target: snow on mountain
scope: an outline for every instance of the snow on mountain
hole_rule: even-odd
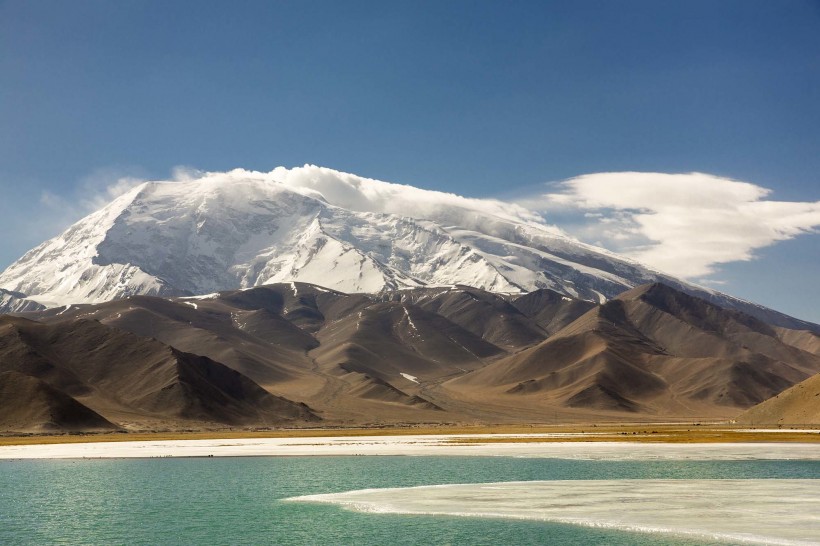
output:
[[[658,280],[738,308],[756,306],[686,284],[607,251],[578,242],[523,207],[492,200],[474,199],[374,180],[315,166],[292,169],[278,168],[268,173],[241,170],[203,174],[198,179],[176,182],[146,182],[32,250],[0,274],[0,286],[48,306],[99,302],[140,294],[165,296],[202,294],[283,281],[302,281],[346,292],[371,292],[408,287],[462,284],[496,292],[523,292],[545,287],[567,295],[601,302],[637,285]]]
[[[44,306],[32,300],[26,298],[24,294],[17,292],[8,291],[0,288],[0,314],[9,313],[14,313],[34,311],[39,311],[45,309]]]

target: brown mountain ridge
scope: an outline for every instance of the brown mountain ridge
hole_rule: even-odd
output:
[[[752,425],[767,425],[776,424],[780,426],[785,425],[817,425],[820,421],[820,374],[816,374],[771,398],[770,398],[742,413],[736,420],[740,423]]]
[[[374,295],[346,294],[303,283],[284,283],[190,298],[135,297],[94,305],[82,305],[0,317],[0,429],[9,430],[153,429],[292,426],[321,420],[334,426],[391,423],[486,423],[730,418],[820,372],[820,346],[814,333],[774,327],[742,313],[724,309],[661,284],[640,286],[600,306],[543,289],[523,295],[497,294],[463,286],[408,289]],[[25,397],[11,393],[36,391],[38,395]]]

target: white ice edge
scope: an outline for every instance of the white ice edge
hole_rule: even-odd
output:
[[[139,441],[98,442],[8,446],[0,446],[0,459],[118,458],[161,457],[250,456],[338,456],[361,455],[459,456],[495,456],[599,460],[820,460],[820,445],[811,443],[716,443],[666,444],[662,443],[557,441],[499,442],[499,438],[560,439],[580,435],[576,434],[546,433],[542,434],[496,435],[492,434],[314,437]],[[452,443],[454,439],[478,439],[493,438],[493,442]]]
[[[818,544],[820,535],[820,480],[802,479],[752,479],[748,480],[571,480],[442,485],[405,488],[369,489],[330,494],[311,495],[286,499],[290,501],[334,504],[359,512],[523,519],[564,523],[637,532],[684,536],[738,543],[795,545]]]

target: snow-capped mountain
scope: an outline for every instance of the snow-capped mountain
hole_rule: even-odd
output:
[[[45,306],[26,298],[24,294],[10,291],[0,288],[0,313],[11,313],[37,311],[44,310]]]
[[[601,302],[635,286],[660,280],[723,305],[741,309],[773,323],[799,328],[798,321],[762,307],[690,285],[604,250],[578,242],[524,208],[496,201],[473,199],[374,180],[313,166],[295,169],[277,169],[269,173],[236,170],[226,173],[208,173],[187,181],[145,182],[78,222],[58,236],[34,248],[0,274],[0,287],[47,306],[102,302],[134,295],[195,295],[284,281],[306,282],[345,292],[371,292],[409,287],[461,284],[496,292],[525,292],[544,287],[574,297]]]

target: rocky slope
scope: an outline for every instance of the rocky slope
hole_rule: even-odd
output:
[[[749,409],[737,418],[737,422],[756,426],[777,425],[820,425],[820,374],[816,374],[773,397]]]
[[[692,413],[717,416],[730,416],[745,408],[763,401],[820,370],[820,357],[817,351],[807,351],[800,347],[811,332],[795,332],[790,337],[751,316],[724,309],[661,284],[651,284],[634,289],[587,312],[539,344],[498,361],[444,384],[448,389],[472,398],[474,392],[486,398],[489,393],[511,405],[532,406],[563,406],[670,416]]]
[[[16,394],[0,399],[0,413],[5,421],[24,423],[26,429],[47,427],[71,430],[111,426],[109,420],[125,426],[135,420],[145,426],[176,428],[185,423],[199,427],[252,424],[259,425],[317,419],[307,407],[271,394],[240,373],[207,357],[183,352],[151,338],[143,337],[90,319],[72,318],[43,323],[21,318],[0,317],[0,371],[6,389]],[[20,398],[24,392],[34,393],[31,398]]]
[[[34,381],[58,392],[39,407],[53,407],[64,394],[113,425],[129,429],[291,425],[321,419],[328,424],[600,421],[714,418],[730,418],[820,371],[820,357],[814,333],[774,327],[743,313],[727,310],[662,284],[645,285],[599,305],[544,289],[525,294],[499,294],[465,286],[411,288],[374,295],[350,294],[302,283],[280,283],[200,296],[168,298],[138,296],[97,304],[80,304],[0,319],[0,373],[13,372],[17,381]],[[49,423],[39,409],[26,419],[32,429]]]
[[[115,431],[118,427],[75,399],[45,382],[29,375],[13,371],[0,372],[0,430],[35,432],[88,431]]]

